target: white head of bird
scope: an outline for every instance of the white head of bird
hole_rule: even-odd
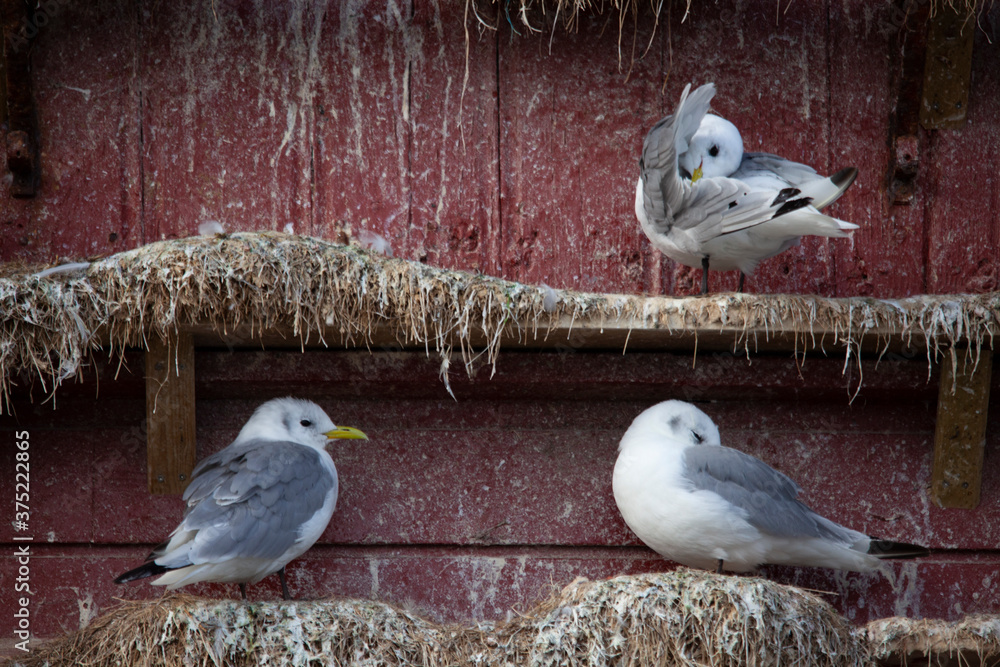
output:
[[[368,439],[361,431],[348,427],[337,427],[326,413],[316,404],[311,401],[289,397],[271,400],[259,406],[241,430],[233,444],[254,440],[289,441],[323,450],[332,439]]]
[[[740,167],[744,151],[743,141],[739,131],[732,122],[712,114],[706,114],[692,138],[687,151],[679,156],[678,163],[682,175],[695,181],[702,177],[728,177]]]
[[[623,437],[619,449],[624,451],[633,441],[651,439],[667,446],[678,443],[683,446],[694,445],[721,445],[721,440],[718,428],[707,414],[690,404],[677,400],[668,400],[648,408],[635,418]]]

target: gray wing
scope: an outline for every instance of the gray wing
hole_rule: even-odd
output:
[[[778,201],[777,192],[752,192],[740,181],[729,178],[702,178],[690,188],[684,207],[677,215],[674,222],[678,228],[689,232],[699,244],[723,234],[731,233],[766,222],[776,216],[784,200]]]
[[[731,178],[739,179],[748,178],[760,172],[770,172],[786,182],[789,186],[798,187],[805,183],[822,177],[811,167],[770,153],[745,153],[739,167],[735,173],[731,174]]]
[[[251,441],[228,447],[200,462],[193,472],[192,480],[183,496],[188,506],[181,529],[199,532],[189,556],[192,562],[205,562],[238,557],[278,558],[295,543],[301,526],[322,507],[329,491],[336,493],[338,481],[321,463],[319,451],[293,442]]]
[[[708,110],[711,100],[715,94],[714,83],[701,86],[689,95],[690,83],[685,87],[674,114],[661,119],[647,134],[644,140],[640,168],[643,185],[643,206],[648,220],[662,233],[668,232],[675,215],[684,205],[684,200],[689,187],[678,174],[677,157],[688,149],[690,141]]]
[[[704,445],[687,448],[684,454],[685,476],[697,490],[713,491],[732,504],[746,511],[748,522],[762,532],[779,537],[817,537],[852,543],[856,540],[856,533],[817,514],[797,499],[800,490],[794,481],[755,457],[727,447]]]

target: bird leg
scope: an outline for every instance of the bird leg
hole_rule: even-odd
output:
[[[283,597],[284,600],[292,600],[287,585],[285,569],[283,566],[278,572],[278,574],[281,585]]]
[[[716,574],[722,574],[723,572],[723,559],[719,558],[718,561],[716,570]]]
[[[745,274],[741,271],[740,273],[738,287],[737,293],[743,293],[744,289]]]
[[[238,585],[243,600],[247,600],[249,598],[247,597],[246,584],[244,583],[239,583]]]
[[[706,256],[702,258],[702,267],[703,271],[702,280],[702,289],[701,294],[704,295],[708,293],[708,282],[709,262],[709,258]]]

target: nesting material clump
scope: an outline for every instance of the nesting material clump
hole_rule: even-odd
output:
[[[931,619],[911,619],[899,617],[871,621],[866,628],[873,658],[883,665],[928,665],[935,667],[950,665],[1000,665],[1000,616],[971,615],[955,623]]]
[[[780,665],[868,665],[864,642],[855,629],[827,603],[805,591],[758,578],[716,575],[700,571],[682,569],[672,573],[624,576],[602,581],[579,580],[529,614],[530,623],[519,624],[514,634],[519,640],[514,664],[587,666],[612,665],[718,666]],[[508,627],[499,634],[511,634]]]
[[[349,599],[300,602],[246,602],[234,600],[211,600],[176,593],[153,601],[126,601],[82,630],[34,649],[29,656],[8,664],[29,667],[71,665],[83,667],[117,665],[141,667],[169,667],[193,665],[223,665],[237,667],[260,665],[447,665],[445,641],[450,635],[443,628],[394,607],[376,602]]]
[[[163,241],[100,259],[81,269],[35,273],[13,270],[0,277],[0,415],[7,409],[11,385],[20,380],[38,381],[47,392],[80,373],[94,348],[105,347],[118,351],[185,330],[215,335],[228,345],[260,345],[261,336],[282,336],[307,344],[366,346],[393,344],[419,348],[441,356],[444,369],[457,348],[470,375],[476,362],[495,365],[501,345],[535,344],[551,335],[566,343],[574,332],[586,327],[588,344],[621,349],[642,332],[690,337],[715,336],[749,352],[762,340],[779,337],[793,338],[796,352],[842,350],[846,361],[857,358],[863,342],[887,345],[891,337],[925,349],[928,363],[937,358],[940,349],[949,350],[952,364],[978,362],[980,349],[1000,330],[1000,292],[978,295],[926,296],[895,300],[788,295],[722,294],[682,298],[580,293],[529,285],[473,273],[431,267],[418,262],[389,258],[356,247],[282,233],[258,232]]]
[[[526,28],[528,32],[541,32],[540,26],[534,25],[528,17],[533,13],[544,15],[551,14],[554,22],[560,20],[567,31],[575,30],[581,13],[602,13],[607,9],[618,15],[619,33],[623,32],[626,26],[634,23],[635,17],[643,4],[643,0],[519,0],[512,2],[505,0],[509,7],[503,7],[502,15],[508,20],[515,31],[520,27]],[[932,0],[930,7],[931,16],[945,9],[951,10],[968,19],[972,19],[980,12],[991,7],[993,0]],[[495,29],[499,24],[493,25],[480,17],[492,14],[487,10],[491,4],[505,4],[495,0],[466,0],[473,5],[471,9],[480,24]],[[661,20],[665,20],[671,5],[651,0],[649,6],[655,18],[654,30]],[[678,12],[686,20],[696,0],[685,0],[678,4]],[[512,17],[518,17],[517,26]],[[907,10],[914,11],[908,4]]]
[[[597,582],[578,580],[525,615],[508,622],[467,627],[438,625],[392,606],[372,601],[341,599],[306,602],[267,602],[217,601],[183,595],[168,596],[155,601],[123,603],[85,629],[36,649],[18,664],[28,667],[72,665],[135,665],[141,667],[193,665],[415,665],[431,667],[454,665],[595,667],[601,665],[725,666],[768,665],[868,665],[864,637],[823,601],[805,591],[760,579],[681,570],[671,573],[621,577]]]

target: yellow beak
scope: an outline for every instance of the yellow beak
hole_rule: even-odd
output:
[[[694,183],[701,179],[703,175],[703,160],[692,174],[692,183]]]
[[[324,434],[329,439],[360,439],[369,440],[366,434],[359,430],[351,427],[341,426]]]

